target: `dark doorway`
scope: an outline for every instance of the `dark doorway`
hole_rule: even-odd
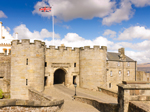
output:
[[[60,69],[59,69],[55,71],[54,76],[54,84],[64,84],[65,82],[65,74],[66,74],[64,70]]]
[[[77,83],[76,82],[76,76],[73,76],[73,84]]]
[[[45,76],[44,79],[44,86],[47,86],[47,76]]]

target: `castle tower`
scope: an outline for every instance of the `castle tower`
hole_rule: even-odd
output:
[[[84,48],[80,48],[80,60],[79,58],[80,66],[80,87],[92,89],[97,89],[97,87],[103,85],[106,80],[106,60],[107,48],[106,46],[102,46],[101,48],[98,46],[94,46],[94,48],[90,48],[90,46],[85,46]]]
[[[12,42],[12,46],[11,51],[12,49],[11,58],[11,89],[10,87],[11,94],[11,98],[14,99],[18,99],[16,98],[23,99],[28,99],[28,87],[32,87],[38,91],[40,91],[40,92],[44,90],[44,67],[45,59],[44,61],[45,51],[45,43],[37,40],[33,41],[35,42],[31,44],[29,39],[23,39],[21,43],[20,44],[19,40],[13,40]]]

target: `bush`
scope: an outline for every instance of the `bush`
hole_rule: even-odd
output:
[[[0,99],[4,98],[3,97],[3,92],[0,88]]]

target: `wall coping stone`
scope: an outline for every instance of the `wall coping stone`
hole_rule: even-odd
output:
[[[75,100],[79,101],[83,103],[86,103],[91,105],[97,109],[103,112],[104,112],[108,111],[108,109],[110,106],[111,110],[109,110],[109,112],[117,112],[118,108],[118,104],[116,103],[108,103],[100,101],[98,101],[94,99],[84,97],[78,96],[73,96]]]
[[[140,101],[131,101],[133,102],[129,102],[129,109],[130,107],[130,106],[134,106],[135,108],[139,110],[139,112],[150,112],[150,105],[147,104],[147,102],[144,103]]]
[[[64,104],[64,100],[56,100],[48,102],[44,103],[46,104],[41,104],[41,102],[39,101],[23,100],[19,99],[1,99],[0,102],[0,107],[11,106],[18,106],[33,107],[49,107],[63,105]]]
[[[50,96],[48,96],[40,92],[39,92],[31,87],[29,87],[28,90],[37,94],[42,97],[43,97],[48,100],[50,101],[54,99]]]
[[[98,91],[100,91],[100,88],[102,92],[109,95],[114,97],[118,97],[118,92],[104,88],[100,87],[98,87]],[[104,92],[105,91],[107,92]]]
[[[123,84],[150,84],[150,82],[146,81],[122,81]]]
[[[119,87],[124,89],[127,90],[150,90],[150,83],[144,84],[123,84],[121,83],[116,85],[119,86]]]

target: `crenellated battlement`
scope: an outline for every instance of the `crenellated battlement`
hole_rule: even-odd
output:
[[[12,44],[6,43],[1,43],[0,46],[10,47],[11,45]]]
[[[105,46],[101,46],[101,49],[100,46],[95,46],[92,48],[89,47],[91,46],[86,46],[78,48],[66,47],[63,45],[60,46],[59,45],[57,49],[55,46],[48,46],[50,47],[46,49],[49,50],[53,50],[66,51],[66,50],[69,51],[81,51],[86,50],[84,51],[91,50],[95,50],[93,51],[98,50],[103,50],[107,51],[107,47]]]
[[[107,47],[105,46],[101,46],[101,49],[100,46],[95,46],[92,48],[89,47],[91,46],[83,46],[85,47],[80,47],[80,49],[81,51],[86,50],[84,51],[91,50],[103,50],[107,51]]]
[[[57,50],[62,51],[79,51],[79,48],[73,48],[72,50],[72,47],[65,47],[64,45],[62,46],[58,46],[58,48],[57,48],[54,46],[48,46],[50,47],[46,49],[49,50],[56,50],[59,51]]]
[[[45,47],[45,42],[43,42],[39,40],[34,40],[34,43],[32,43],[31,44],[30,39],[22,39],[21,41],[19,40],[13,40],[11,43],[12,46],[19,45],[19,44],[24,45],[34,45],[42,47],[42,46]]]

